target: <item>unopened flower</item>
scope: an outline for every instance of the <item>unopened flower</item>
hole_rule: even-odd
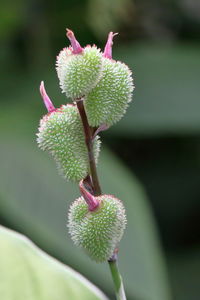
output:
[[[62,50],[57,57],[56,66],[58,76],[60,83],[60,87],[67,97],[74,99],[80,98],[84,96],[90,92],[93,87],[95,87],[100,78],[101,74],[102,64],[102,56],[99,49],[95,46],[91,46],[89,45],[84,48],[81,47],[79,43],[76,39],[73,32],[68,29],[67,32],[67,36],[71,42],[71,46]]]
[[[74,181],[79,181],[83,178],[86,177],[89,171],[89,166],[87,150],[81,120],[76,106],[71,104],[63,105],[59,108],[55,109],[44,88],[43,82],[40,89],[43,100],[49,112],[48,114],[41,119],[39,129],[37,141],[40,148],[50,153],[54,158],[61,173],[66,179]],[[100,146],[100,142],[98,136],[94,139],[94,155],[97,163]]]
[[[86,96],[85,103],[85,107],[90,125],[94,127],[99,126],[102,124],[109,126],[120,120],[126,111],[129,103],[132,99],[132,93],[134,88],[132,74],[128,66],[121,62],[112,59],[112,46],[113,42],[112,40],[115,35],[111,32],[108,37],[108,38],[102,58],[102,75],[100,80],[97,84]]]
[[[111,195],[102,195],[95,197],[93,196],[98,204],[97,208],[93,210],[89,210],[88,205],[83,196],[74,201],[71,206],[69,211],[68,220],[68,224],[69,232],[74,243],[84,249],[91,259],[97,262],[102,262],[110,259],[114,251],[122,237],[126,224],[126,218],[124,206],[120,200]]]

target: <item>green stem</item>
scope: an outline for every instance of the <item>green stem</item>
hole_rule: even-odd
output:
[[[123,282],[122,278],[120,274],[117,262],[117,258],[113,260],[111,259],[108,261],[111,273],[113,280],[114,283],[116,296],[117,300],[126,300],[126,297]]]
[[[93,187],[94,195],[97,196],[101,195],[101,189],[98,177],[95,160],[94,158],[93,147],[93,128],[90,127],[88,121],[84,106],[84,102],[83,104],[84,99],[77,99],[77,106],[82,121],[84,132],[86,145],[88,150],[88,156],[90,168],[90,175]],[[122,278],[119,272],[117,261],[117,249],[116,251],[113,255],[108,261],[109,264],[112,277],[114,283],[116,296],[117,300],[126,300],[126,297],[124,288]]]

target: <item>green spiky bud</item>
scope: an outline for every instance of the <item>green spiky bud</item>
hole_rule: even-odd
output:
[[[102,262],[108,260],[112,255],[115,249],[122,237],[126,224],[126,219],[124,206],[120,200],[111,195],[103,195],[96,197],[93,196],[95,201],[99,203],[96,209],[92,211],[88,209],[88,205],[83,197],[81,197],[74,201],[69,210],[68,223],[69,232],[75,244],[79,246],[84,249],[91,259],[97,262]],[[94,205],[96,203],[93,201]]]
[[[80,44],[76,40],[72,31],[68,30],[67,33],[67,37],[71,40],[72,47],[64,48],[60,53],[57,58],[56,67],[61,89],[66,95],[68,97],[75,99],[79,98],[89,93],[95,86],[99,80],[101,75],[102,63],[102,55],[99,49],[95,46],[86,46],[85,48],[81,48]]]
[[[75,181],[79,181],[83,178],[87,176],[89,168],[87,149],[85,143],[85,141],[83,129],[79,114],[76,106],[70,104],[61,106],[62,107],[58,109],[53,108],[50,112],[41,119],[39,129],[37,141],[40,148],[47,151],[52,155],[55,160],[62,175],[69,180]],[[100,146],[100,142],[97,136],[94,141],[94,153],[96,162],[97,162]],[[42,90],[43,92],[44,86]]]
[[[106,58],[103,58],[103,64],[102,75],[101,79],[96,86],[86,97],[85,104],[85,108],[87,113],[89,124],[94,127],[104,124],[109,126],[120,120],[126,111],[128,105],[132,98],[133,84],[132,74],[129,68],[123,63]]]
[[[85,106],[90,126],[97,127],[103,124],[109,126],[116,122],[120,120],[126,111],[128,104],[132,100],[133,83],[132,74],[128,67],[123,63],[116,61],[112,59],[112,53],[113,37],[118,34],[110,32],[108,36],[108,39],[104,49],[104,52],[102,56],[102,74],[101,79],[98,83],[94,89],[93,88],[87,96],[86,94]]]

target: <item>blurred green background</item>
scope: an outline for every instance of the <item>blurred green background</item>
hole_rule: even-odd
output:
[[[1,62],[0,77],[1,108],[0,113],[0,223],[25,234],[47,252],[79,271],[98,286],[113,300],[113,289],[107,265],[93,263],[78,249],[72,243],[66,230],[67,210],[71,201],[78,196],[78,186],[67,183],[59,177],[53,161],[44,153],[38,149],[35,139],[39,120],[46,112],[40,97],[38,88],[41,80],[45,81],[46,88],[51,98],[57,106],[68,102],[60,91],[55,70],[55,58],[61,49],[69,44],[65,36],[65,27],[72,29],[82,46],[93,42],[103,49],[109,31],[120,32],[114,41],[113,58],[126,62],[133,71],[136,88],[132,102],[125,117],[108,131],[101,134],[103,142],[99,166],[100,179],[105,193],[113,193],[124,201],[128,214],[128,227],[120,247],[120,268],[124,277],[128,298],[132,300],[200,300],[200,187],[200,0],[60,0],[56,1],[22,0],[13,1],[3,0],[0,7],[0,36],[1,40],[0,57]]]

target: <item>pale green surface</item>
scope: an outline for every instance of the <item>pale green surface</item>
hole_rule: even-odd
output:
[[[99,49],[94,46],[93,47],[87,46],[81,54],[71,55],[64,54],[65,48],[61,51],[58,57],[57,64],[57,70],[61,88],[64,93],[69,97],[74,99],[79,98],[87,94],[97,83],[101,76],[102,62],[101,58],[102,56]]]
[[[90,300],[107,299],[98,289],[78,273],[49,256],[38,248],[29,240],[25,237],[15,232],[0,226],[0,278],[0,299],[5,300],[76,300],[81,299]]]
[[[79,182],[82,178],[86,177],[89,169],[88,156],[85,141],[83,129],[78,110],[76,106],[68,105],[64,105],[58,110],[54,111],[49,114],[45,115],[40,121],[40,125],[37,136],[38,136],[37,140],[39,147],[45,151],[49,152],[54,159],[56,161],[59,173],[63,175],[68,180]],[[97,162],[100,146],[100,142],[96,136],[94,143],[94,156]]]
[[[101,79],[98,83],[85,98],[85,107],[88,119],[89,124],[94,127],[103,124],[109,125],[110,126],[119,121],[125,113],[129,103],[132,99],[133,83],[132,75],[127,65],[104,57],[103,62],[103,69],[102,73],[103,75]]]
[[[70,183],[66,183],[58,174],[53,161],[49,159],[48,155],[38,149],[32,132],[32,143],[25,137],[15,135],[15,139],[8,135],[6,139],[1,135],[0,162],[0,211],[6,220],[25,233],[46,250],[58,256],[108,292],[113,293],[113,285],[107,264],[97,264],[89,259],[79,248],[74,246],[67,232],[67,210],[71,202],[79,196],[78,187]],[[100,156],[99,171],[103,192],[109,194],[113,194],[124,202],[127,213],[128,226],[120,244],[119,265],[122,274],[129,299],[135,298],[145,300],[169,300],[170,298],[163,259],[152,216],[145,193],[135,177],[127,171],[117,159],[109,151],[103,151]]]

